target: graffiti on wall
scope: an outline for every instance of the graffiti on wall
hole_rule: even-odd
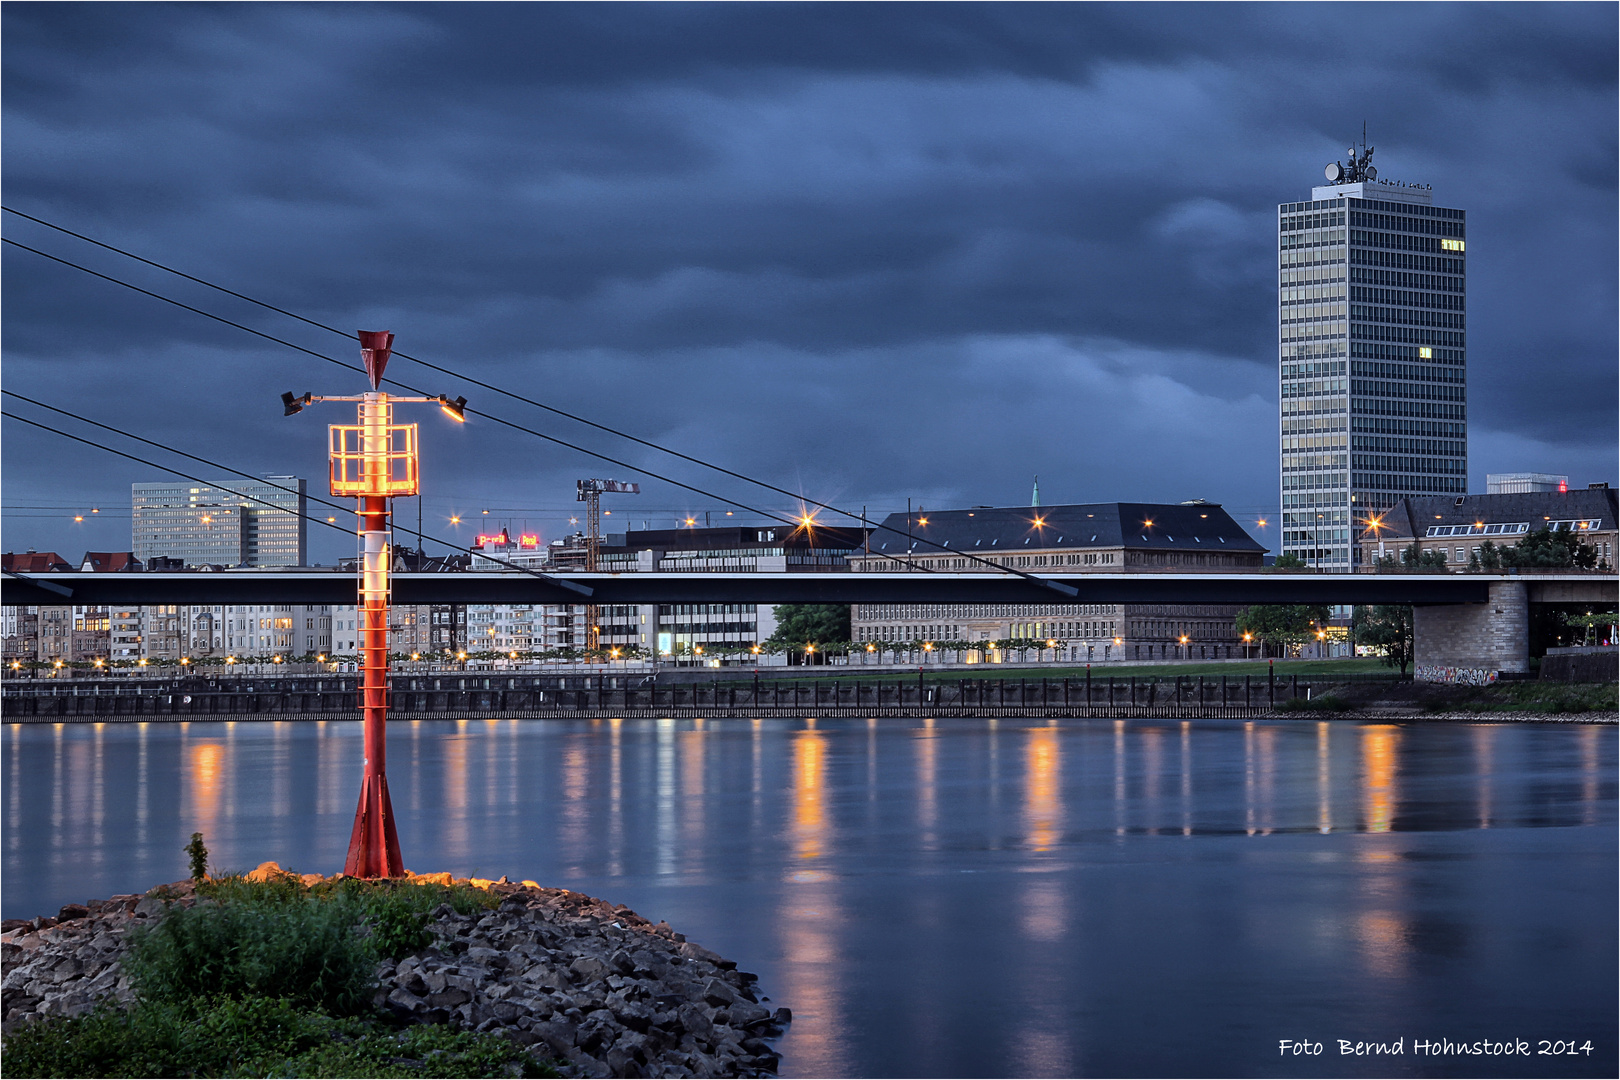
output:
[[[1480,668],[1433,666],[1417,666],[1414,673],[1416,681],[1482,686],[1493,684],[1498,680],[1499,671]]]

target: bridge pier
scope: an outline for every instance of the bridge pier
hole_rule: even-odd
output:
[[[1496,681],[1501,674],[1525,674],[1529,672],[1529,597],[1525,582],[1503,581],[1490,584],[1488,601],[1483,604],[1452,604],[1414,607],[1414,674],[1417,681],[1460,683],[1480,685]]]

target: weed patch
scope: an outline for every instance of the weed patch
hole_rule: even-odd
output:
[[[388,1022],[366,1018],[334,1018],[320,1011],[302,1010],[284,1000],[249,998],[195,998],[182,1001],[140,1001],[126,1011],[109,1006],[73,1019],[54,1018],[29,1025],[6,1037],[6,1075],[34,1077],[253,1077],[423,1077],[555,1076],[503,1036],[455,1031],[434,1024],[397,1030]]]

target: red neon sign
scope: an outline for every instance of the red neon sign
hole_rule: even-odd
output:
[[[539,538],[537,534],[524,533],[519,536],[519,546],[522,548],[537,548],[539,545]]]
[[[499,534],[477,534],[475,547],[482,548],[488,545],[507,546],[511,543],[507,532],[504,528]]]

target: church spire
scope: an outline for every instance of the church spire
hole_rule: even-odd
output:
[[[1038,482],[1038,474],[1035,474],[1030,506],[1035,507],[1040,506],[1040,502]]]

